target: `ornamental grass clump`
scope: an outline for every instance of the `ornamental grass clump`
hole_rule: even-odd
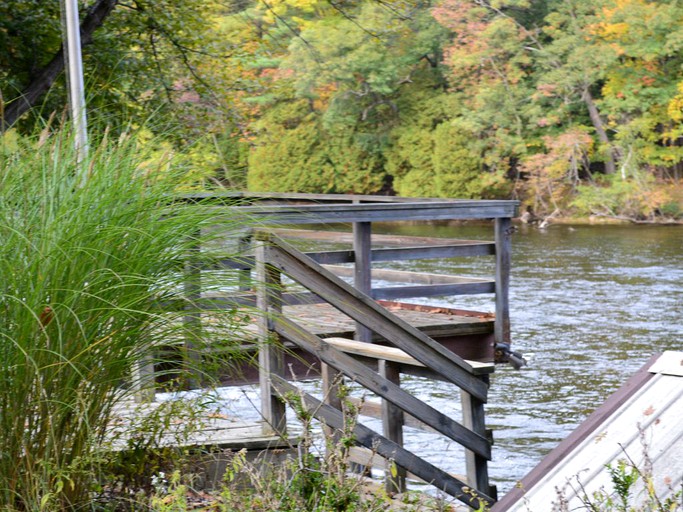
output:
[[[153,383],[135,368],[140,361],[149,361],[166,351],[157,348],[195,336],[195,346],[205,342],[206,333],[199,338],[196,322],[182,323],[196,306],[186,300],[169,313],[168,306],[179,303],[189,253],[195,263],[209,255],[195,250],[197,242],[225,233],[212,228],[212,213],[205,208],[172,201],[173,196],[184,183],[184,174],[173,169],[172,160],[144,150],[131,136],[113,143],[104,141],[93,150],[88,160],[77,165],[72,140],[62,133],[33,138],[0,137],[0,510],[62,510],[88,507],[102,466],[100,450],[114,405]],[[225,341],[234,325],[233,315],[221,319],[215,316],[211,333]],[[202,276],[202,287],[226,286]],[[185,364],[199,360],[190,356]]]

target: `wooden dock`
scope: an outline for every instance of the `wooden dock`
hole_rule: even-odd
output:
[[[461,310],[443,307],[433,307],[390,301],[378,301],[378,303],[400,319],[415,327],[465,359],[486,362],[494,362],[494,315],[489,313]],[[354,339],[356,328],[354,320],[328,304],[314,304],[316,305],[283,307],[283,314],[317,335],[326,338],[337,337]],[[388,343],[381,336],[374,334],[370,340],[374,343]]]
[[[495,355],[510,345],[509,292],[511,219],[519,206],[513,201],[414,200],[401,198],[264,194],[200,194],[186,200],[215,208],[217,219],[247,218],[266,228],[245,233],[240,244],[253,248],[237,260],[223,259],[218,266],[202,267],[188,260],[185,310],[188,330],[201,331],[204,317],[221,308],[257,307],[256,323],[247,334],[257,340],[258,366],[254,370],[260,384],[262,422],[258,429],[222,418],[211,418],[206,436],[197,442],[227,446],[236,434],[244,446],[256,439],[265,444],[287,435],[283,397],[295,392],[334,439],[345,428],[343,401],[336,395],[340,380],[350,379],[382,400],[365,408],[383,420],[381,434],[358,423],[352,431],[358,447],[382,458],[393,476],[385,481],[388,492],[402,492],[408,472],[475,509],[495,503],[496,491],[488,477],[487,462],[491,457],[491,436],[485,425],[484,408]],[[372,234],[372,222],[492,219],[492,241],[425,238],[416,237],[391,237]],[[438,433],[464,447],[467,476],[457,478],[403,448],[403,426],[409,424]],[[381,261],[491,256],[496,274],[487,279],[387,270],[376,267]],[[461,398],[463,417],[456,421],[401,388],[401,374],[417,374],[451,382]],[[480,294],[491,294],[494,313],[437,308],[402,302],[408,298]],[[217,270],[239,273],[239,291],[221,295],[202,294],[200,274]],[[298,389],[286,362],[295,361],[323,377],[323,401]],[[271,228],[283,236],[353,242],[351,249],[302,253],[280,238]],[[323,225],[350,222],[351,234],[281,229],[293,225]],[[375,289],[372,278],[392,281],[401,285]],[[282,276],[297,282],[294,291],[283,290]],[[338,277],[344,274],[352,276],[353,286]]]
[[[446,307],[434,307],[390,301],[378,301],[378,303],[399,318],[419,329],[432,338],[465,337],[472,335],[488,335],[493,333],[494,325],[494,317],[493,313],[460,310]],[[353,337],[356,325],[352,319],[328,304],[313,304],[304,306],[286,306],[282,309],[284,315],[293,319],[316,334],[325,337]],[[468,359],[487,359],[487,354],[480,357],[462,356]],[[385,341],[378,336],[374,336],[372,342]],[[488,360],[492,362],[492,353],[488,355]]]

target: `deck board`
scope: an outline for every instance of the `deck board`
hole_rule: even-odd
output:
[[[491,315],[481,313],[470,316],[465,316],[447,308],[433,308],[429,311],[425,309],[410,309],[388,306],[389,310],[400,318],[429,335],[435,334],[446,335],[486,334],[493,331],[493,319]],[[283,311],[285,316],[293,320],[317,335],[328,337],[344,337],[352,335],[355,330],[355,322],[350,318],[328,304],[311,304],[313,305],[285,306]]]
[[[244,448],[248,450],[272,449],[290,446],[277,435],[264,435],[261,421],[245,421],[235,416],[228,415],[205,409],[201,409],[192,415],[182,412],[170,420],[163,431],[154,441],[153,447],[180,447],[184,448],[201,447],[213,447],[235,451]],[[132,435],[141,435],[143,439],[148,439],[155,435],[139,427],[144,421],[162,406],[162,402],[157,401],[141,404],[137,404],[132,401],[124,401],[114,409],[106,442],[114,451],[125,450],[128,446],[128,442]]]

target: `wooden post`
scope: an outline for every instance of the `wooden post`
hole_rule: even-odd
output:
[[[327,364],[321,361],[321,370],[323,391],[324,403],[333,407],[343,414],[343,406],[342,401],[339,395],[339,388],[343,382],[343,374]],[[342,435],[342,431],[333,427],[324,426],[324,430],[327,440],[333,445],[326,447],[328,457],[334,454],[338,444],[341,440]],[[369,475],[369,467],[354,462],[350,462],[349,466],[349,470],[354,473],[362,475]]]
[[[184,363],[184,373],[191,372],[186,378],[188,386],[192,389],[199,388],[202,379],[193,372],[201,370],[201,354],[198,350],[198,342],[201,338],[202,327],[201,322],[201,314],[199,308],[199,301],[201,297],[201,271],[197,261],[201,248],[197,241],[190,247],[188,257],[185,263],[184,291],[186,312],[183,319],[185,334],[185,343],[183,355]],[[196,238],[200,237],[198,232]]]
[[[260,312],[258,323],[259,355],[259,375],[261,398],[261,413],[264,419],[263,433],[267,435],[275,433],[283,436],[286,432],[286,425],[285,406],[271,385],[271,373],[284,378],[284,356],[277,335],[274,331],[272,319],[274,315],[282,314],[281,276],[279,272],[267,263],[269,246],[267,241],[257,240],[255,244],[255,252],[257,287],[257,306]]]
[[[137,403],[147,403],[155,401],[155,384],[154,377],[155,371],[153,359],[149,354],[134,362],[131,373],[133,382],[132,385],[134,401]]]
[[[252,289],[251,274],[251,269],[247,269],[243,270],[239,270],[238,289],[240,291],[247,291]],[[252,233],[250,229],[244,236],[240,236],[238,243],[238,252],[240,256],[245,256],[247,253],[252,243]]]
[[[496,262],[495,295],[495,319],[494,334],[496,343],[511,343],[510,328],[509,293],[510,280],[511,258],[511,235],[512,231],[510,218],[496,218],[495,224]]]
[[[371,280],[371,222],[355,222],[353,225],[353,246],[355,258],[354,285],[356,289],[370,296],[372,289]],[[372,342],[372,331],[360,323],[356,323],[356,330],[355,339],[359,341]]]
[[[324,402],[342,412],[342,401],[339,395],[339,388],[341,384],[342,374],[326,363],[322,363],[321,368]],[[324,430],[327,440],[332,443],[335,448],[341,438],[341,431],[325,425]],[[328,455],[330,455],[330,451],[328,446]]]
[[[403,433],[404,415],[401,409],[385,399],[382,399],[381,408],[382,417],[383,435],[388,439],[403,447]],[[386,491],[390,496],[397,493],[405,492],[406,488],[406,470],[395,464],[392,460],[387,460],[385,466],[385,487]],[[388,380],[400,386],[400,374],[398,364],[383,360],[379,360],[379,373]]]
[[[340,411],[342,410],[342,405],[341,398],[339,398],[339,388],[341,376],[342,374],[327,364],[322,362],[320,369],[320,373],[322,374],[323,386],[323,392],[324,402],[329,405]],[[326,426],[324,430],[326,435],[336,444],[341,437],[341,433],[339,431]]]
[[[484,402],[472,396],[464,390],[461,390],[462,420],[463,425],[476,433],[486,437],[487,433],[485,423]],[[467,449],[465,451],[467,480],[470,486],[487,495],[490,495],[490,491],[487,464],[487,459]]]

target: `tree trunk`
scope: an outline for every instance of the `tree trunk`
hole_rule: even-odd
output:
[[[604,127],[602,119],[596,106],[594,100],[587,87],[585,87],[582,93],[582,99],[585,103],[588,109],[589,115],[596,132],[601,143],[608,148],[608,152],[606,156],[605,165],[605,174],[614,174],[616,171],[616,151],[611,142]]]
[[[63,70],[65,65],[62,45],[47,65],[39,71],[18,98],[12,99],[5,109],[4,115],[0,122],[0,133],[10,128],[19,118],[36,105],[40,99],[51,87],[59,75]],[[92,37],[95,31],[101,26],[117,5],[118,0],[97,0],[89,10],[80,27],[82,45],[86,45],[92,42]]]

